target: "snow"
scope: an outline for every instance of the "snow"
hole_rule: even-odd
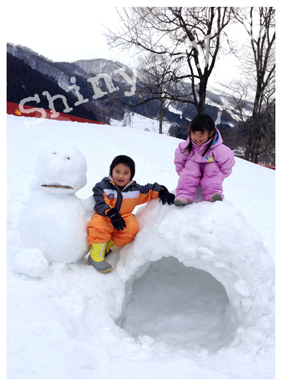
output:
[[[70,186],[72,189],[64,189],[60,190],[60,194],[68,194],[74,192],[74,193],[85,186],[86,182],[86,173],[87,169],[86,164],[86,160],[82,153],[78,151],[75,147],[71,147],[63,145],[57,145],[45,150],[39,155],[35,165],[35,173],[38,179],[41,184],[51,185],[58,181],[60,181],[61,186]],[[59,188],[49,188],[50,192],[56,195]]]
[[[159,121],[156,119],[151,119],[147,117],[141,115],[137,113],[134,113],[130,112],[125,115],[125,118],[121,121],[111,119],[111,125],[116,126],[123,126],[130,127],[135,129],[139,129],[155,133],[159,133]],[[163,122],[162,130],[163,134],[167,134],[169,130],[171,123],[165,120]]]
[[[57,145],[47,148],[38,156],[35,165],[35,173],[37,178],[30,183],[31,194],[19,217],[18,226],[19,232],[26,248],[33,249],[37,249],[43,253],[45,258],[50,262],[59,262],[74,263],[83,257],[88,252],[87,229],[87,223],[93,214],[94,199],[91,195],[85,202],[77,197],[75,193],[86,185],[87,179],[86,175],[87,167],[85,156],[78,149],[73,146],[63,144]],[[89,200],[91,205],[89,209]]]
[[[163,205],[157,199],[135,210],[141,229],[133,242],[120,249],[115,247],[107,259],[115,267],[111,273],[103,275],[88,265],[85,256],[74,263],[48,260],[40,248],[26,248],[20,235],[18,220],[35,190],[30,191],[30,183],[37,177],[35,173],[38,156],[47,149],[55,149],[57,145],[74,146],[84,155],[87,163],[87,183],[74,194],[79,199],[88,203],[94,184],[108,174],[111,161],[117,154],[126,154],[134,159],[136,164],[136,179],[139,183],[158,182],[174,191],[178,179],[173,162],[175,148],[181,140],[146,131],[147,125],[137,128],[46,120],[26,127],[25,121],[36,122],[31,118],[7,116],[7,375],[8,379],[252,379],[275,379],[274,257],[275,253],[275,171],[236,158],[236,164],[231,175],[224,182],[225,201],[212,203],[202,202],[200,188],[194,204],[183,208]],[[45,215],[52,214],[54,220],[63,221],[53,208],[49,194]],[[64,223],[68,225],[69,213],[63,212]],[[51,225],[46,223],[46,234],[52,233]],[[58,246],[49,241],[51,250]],[[66,240],[62,238],[62,246],[67,245]]]
[[[23,251],[17,254],[15,260],[13,264],[13,268],[14,272],[24,274],[31,277],[39,277],[44,275],[46,271],[48,266],[48,262],[41,250],[35,248],[31,248]]]

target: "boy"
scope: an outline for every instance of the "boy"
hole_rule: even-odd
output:
[[[108,272],[112,270],[112,266],[105,261],[105,257],[109,252],[111,247],[115,245],[119,247],[131,242],[137,233],[139,229],[138,223],[132,212],[137,205],[143,204],[153,199],[160,198],[163,204],[168,203],[170,206],[174,201],[174,195],[169,192],[165,186],[156,183],[143,186],[136,183],[133,179],[135,172],[135,163],[131,158],[125,155],[116,156],[111,164],[109,177],[105,177],[101,182],[97,183],[93,189],[95,204],[94,208],[96,212],[92,217],[88,224],[88,243],[90,246],[90,254],[88,263],[93,265],[99,272],[104,273]]]

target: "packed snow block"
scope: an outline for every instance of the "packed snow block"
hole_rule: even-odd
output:
[[[29,249],[21,252],[16,255],[13,266],[13,271],[17,273],[25,274],[26,276],[33,277],[37,278],[44,275],[46,271],[48,266],[48,262],[41,251],[36,249]]]
[[[158,200],[153,200],[139,210],[136,214],[139,224],[140,230],[133,242],[122,248],[116,270],[121,279],[126,283],[126,287],[122,315],[131,295],[132,284],[137,278],[141,278],[151,264],[165,258],[175,258],[186,267],[190,267],[207,272],[225,288],[229,301],[225,315],[226,335],[222,342],[226,343],[243,341],[248,345],[252,340],[256,340],[256,346],[273,334],[274,326],[274,263],[272,258],[265,249],[260,236],[252,227],[248,225],[242,213],[225,200],[221,202],[200,202],[180,208],[175,206],[161,205]]]
[[[37,158],[35,166],[35,174],[37,178],[30,183],[31,194],[19,217],[18,226],[23,243],[27,249],[36,249],[42,252],[48,262],[55,262],[74,263],[85,256],[89,251],[87,236],[87,224],[94,212],[94,200],[93,195],[84,201],[76,196],[76,192],[86,185],[87,180],[86,176],[87,166],[85,157],[79,150],[69,145],[59,144],[44,150]]]

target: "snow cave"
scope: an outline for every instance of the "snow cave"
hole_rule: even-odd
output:
[[[115,270],[124,284],[122,300],[116,315],[112,319],[134,339],[143,339],[147,342],[162,342],[175,349],[211,353],[225,347],[248,344],[253,340],[260,343],[270,335],[273,327],[269,321],[269,330],[265,331],[266,321],[273,317],[274,303],[274,265],[264,246],[258,233],[248,225],[242,213],[233,207],[228,201],[212,203],[200,201],[201,192],[199,188],[195,204],[180,208],[174,206],[162,205],[155,199],[137,211],[136,216],[139,222],[140,230],[134,241],[121,249]],[[113,255],[111,263],[115,262]]]

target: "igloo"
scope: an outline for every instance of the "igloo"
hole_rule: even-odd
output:
[[[146,337],[155,341],[162,341],[184,349],[214,352],[224,347],[248,346],[261,347],[266,339],[272,339],[274,330],[274,262],[262,243],[261,237],[246,221],[242,213],[227,201],[211,203],[207,202],[198,202],[182,208],[160,204],[157,200],[153,200],[137,211],[136,216],[139,222],[140,230],[134,241],[121,249],[115,269],[117,275],[124,284],[124,295],[112,300],[115,306],[111,307],[111,315],[118,325],[135,338]]]

